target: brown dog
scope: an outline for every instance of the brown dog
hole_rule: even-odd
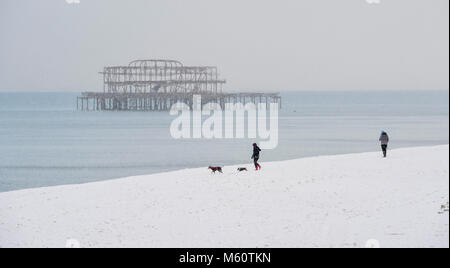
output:
[[[222,170],[222,168],[220,167],[214,167],[211,166],[207,168],[210,169],[213,173],[217,173],[215,172],[217,171],[221,173],[223,173]]]
[[[238,170],[237,168],[238,172],[248,171],[247,168],[238,168]]]

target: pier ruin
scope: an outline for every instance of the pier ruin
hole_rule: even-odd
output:
[[[193,95],[202,95],[202,103],[216,102],[224,108],[225,103],[267,103],[278,103],[281,108],[281,98],[279,93],[257,93],[253,92],[243,93],[229,93],[222,91],[226,80],[220,78],[217,67],[211,66],[184,66],[181,62],[172,60],[137,60],[132,62],[127,66],[113,66],[107,67],[100,73],[103,77],[103,92],[82,92],[81,96],[77,97],[77,109],[85,111],[167,111],[174,103],[183,102],[192,107]]]

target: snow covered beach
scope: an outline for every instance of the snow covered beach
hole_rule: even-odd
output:
[[[249,172],[237,173],[237,166],[224,167],[224,174],[213,174],[205,168],[193,169],[85,184],[51,187],[0,193],[0,247],[65,247],[67,242],[78,244],[82,247],[329,247],[365,247],[367,243],[384,247],[449,247],[449,145],[409,148],[390,151],[387,159],[383,159],[380,152],[316,157],[277,162],[262,163],[263,170],[255,173],[250,164],[240,165],[249,168]]]

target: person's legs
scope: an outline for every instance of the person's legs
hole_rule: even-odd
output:
[[[387,145],[382,145],[383,156],[386,158],[387,156]]]
[[[254,164],[257,171],[259,167],[258,160],[259,158],[258,157],[254,157]]]

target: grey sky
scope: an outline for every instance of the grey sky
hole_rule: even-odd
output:
[[[218,65],[221,75],[228,80],[227,90],[262,90],[266,91],[307,90],[449,90],[449,0],[381,0],[381,4],[369,4],[364,0],[279,0],[275,1],[251,0],[80,0],[80,4],[67,4],[65,0],[0,0],[0,91],[68,91],[101,90],[102,79],[98,73],[106,65],[126,65],[130,60],[157,58],[177,59],[188,65]]]

